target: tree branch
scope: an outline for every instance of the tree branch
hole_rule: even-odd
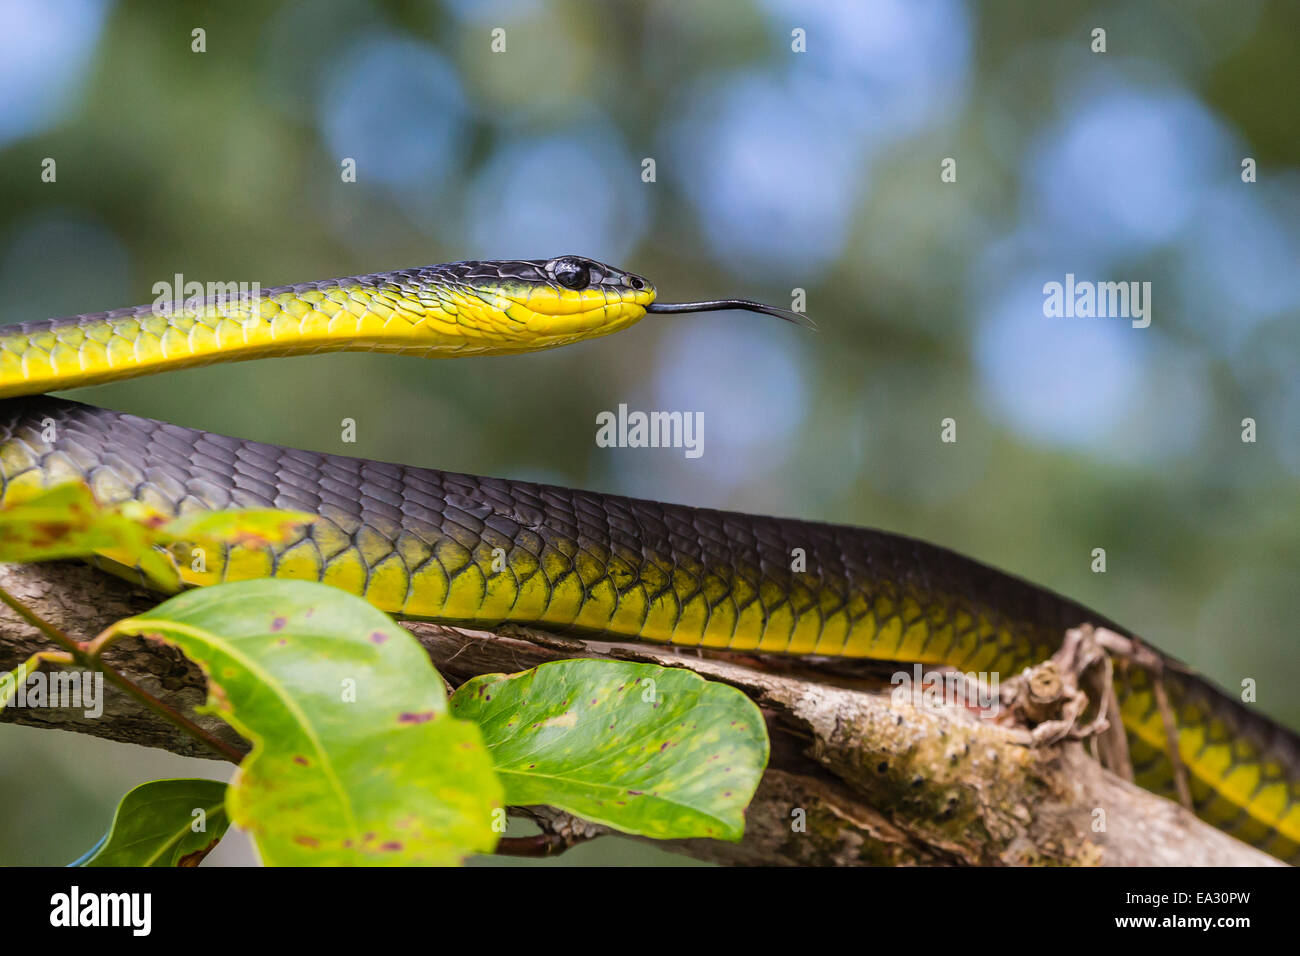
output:
[[[734,864],[936,864],[1267,865],[1279,862],[1201,822],[1184,808],[1124,781],[1090,758],[1078,739],[1037,745],[1028,731],[977,720],[961,709],[916,706],[892,699],[886,680],[821,672],[796,662],[736,655],[685,653],[651,645],[581,642],[508,625],[491,634],[413,622],[407,625],[425,647],[441,673],[456,685],[477,674],[526,669],[546,661],[582,657],[634,660],[685,668],[740,688],[760,706],[767,720],[773,746],[771,765],[747,814],[746,838],[738,845],[698,839],[660,844],[701,859]],[[159,597],[77,562],[0,566],[0,585],[73,639],[87,640],[115,621],[155,606]],[[116,688],[108,686],[102,716],[92,720],[78,710],[9,708],[0,717],[29,725],[80,732],[199,757],[214,754]],[[246,746],[223,721],[193,713],[207,695],[200,670],[172,648],[137,638],[123,638],[105,653],[106,662],[241,752]],[[0,669],[8,670],[48,645],[48,639],[7,609],[0,616]],[[524,811],[541,825],[550,845],[573,842],[610,832],[550,808],[530,808]]]

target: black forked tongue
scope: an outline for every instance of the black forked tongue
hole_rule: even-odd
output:
[[[726,299],[691,303],[665,303],[655,302],[646,307],[648,313],[670,314],[675,313],[694,313],[712,311],[741,310],[769,315],[814,330],[818,329],[816,324],[806,316],[796,312],[745,299]]]

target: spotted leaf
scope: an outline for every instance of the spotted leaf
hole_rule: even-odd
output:
[[[253,745],[231,784],[225,801],[232,820],[251,835],[267,865],[390,865],[459,863],[467,854],[489,852],[498,838],[493,826],[503,795],[477,726],[450,715],[441,678],[414,637],[368,603],[336,588],[310,582],[263,579],[195,589],[170,599],[151,611],[113,625],[111,633],[148,635],[174,645],[203,668],[209,682],[208,710],[222,717]]]
[[[626,662],[575,660],[549,663],[515,675],[488,675],[466,682],[452,697],[452,712],[479,724],[506,789],[506,801],[512,805],[549,805],[628,833],[658,838],[710,837],[737,841],[743,835],[744,813],[768,760],[769,746],[764,721],[756,706],[740,691],[681,669]]]

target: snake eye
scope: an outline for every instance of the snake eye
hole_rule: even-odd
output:
[[[573,290],[580,290],[586,288],[590,283],[590,268],[583,261],[573,258],[563,258],[556,261],[553,268],[553,273],[558,283],[566,288]]]

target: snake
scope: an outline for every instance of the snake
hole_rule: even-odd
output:
[[[225,508],[275,508],[310,513],[318,518],[275,545],[229,544],[202,566],[179,568],[187,586],[268,577],[307,579],[340,587],[395,616],[486,629],[512,624],[619,639],[810,659],[871,659],[1013,675],[1061,648],[1066,632],[1086,622],[1131,638],[1131,633],[1066,597],[934,544],[879,530],[691,507],[527,482],[474,476],[289,448],[228,437],[49,396],[43,393],[216,362],[342,350],[384,351],[432,358],[534,352],[622,331],[649,315],[744,308],[808,325],[804,315],[742,298],[665,304],[646,278],[579,255],[544,260],[471,261],[270,288],[251,295],[206,294],[192,299],[0,326],[0,504],[64,482],[83,481],[106,506],[135,500],[170,516]],[[1184,793],[1202,820],[1288,863],[1300,863],[1300,736],[1145,643],[1153,657],[1115,667],[1115,691],[1136,782],[1164,797]]]

